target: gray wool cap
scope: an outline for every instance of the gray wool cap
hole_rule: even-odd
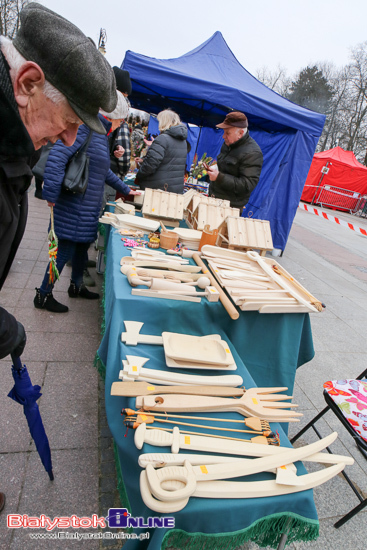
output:
[[[34,62],[40,66],[44,73],[46,79],[66,97],[73,110],[86,125],[98,133],[105,134],[105,129],[97,116],[100,108],[108,112],[113,111],[117,104],[116,81],[112,68],[104,57],[96,48],[91,39],[84,35],[80,29],[64,18],[38,3],[32,2],[23,9],[20,14],[21,25],[13,42],[14,46],[25,59]]]

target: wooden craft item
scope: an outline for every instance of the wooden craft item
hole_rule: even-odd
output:
[[[143,216],[156,217],[171,220],[182,220],[183,218],[184,199],[183,195],[169,192],[158,189],[146,188],[142,210]]]
[[[246,253],[234,250],[226,249],[210,245],[205,245],[202,249],[202,253],[207,256],[210,256],[214,258],[243,261],[247,263],[249,262]]]
[[[276,305],[262,305],[264,306],[260,307],[259,312],[264,314],[267,313],[305,313],[309,311],[309,309],[304,306],[300,305],[278,306],[280,305],[274,306]],[[239,308],[242,309],[242,306]]]
[[[313,488],[331,479],[344,469],[345,463],[333,465],[329,468],[312,473],[304,475],[304,485],[300,486],[292,486],[278,485],[275,480],[251,482],[211,481],[203,481],[198,483],[195,491],[191,496],[206,498],[225,498],[257,498],[295,493]],[[143,501],[147,507],[156,512],[161,513],[173,513],[182,510],[188,503],[189,497],[172,501],[161,501],[153,497],[147,476],[147,470],[142,470],[140,478],[140,489]]]
[[[167,279],[174,280],[178,280],[184,282],[189,282],[198,280],[199,278],[203,276],[201,273],[190,273],[174,271],[154,269],[145,269],[142,267],[136,267],[133,265],[127,265],[125,264],[121,266],[121,272],[126,275],[134,272],[140,277],[162,278]]]
[[[191,223],[194,229],[200,230],[204,229],[205,225],[209,225],[213,229],[218,229],[225,219],[229,216],[239,216],[239,209],[224,206],[220,206],[217,204],[204,204],[202,201],[197,207],[193,213]]]
[[[138,267],[156,267],[162,269],[167,269],[185,272],[190,273],[197,273],[200,271],[200,267],[191,265],[183,265],[173,261],[171,262],[162,262],[154,260],[137,260],[133,258],[128,256],[124,256],[120,261],[120,265],[132,265]]]
[[[141,229],[147,232],[155,232],[159,227],[159,221],[151,220],[133,215],[127,214],[121,214],[119,215],[114,215],[117,222],[121,227],[129,227]]]
[[[290,455],[293,462],[304,459],[308,456],[321,451],[334,442],[337,436],[336,431],[323,439],[319,440],[312,444],[303,446],[296,449],[291,449],[283,447],[279,453],[250,460],[242,460],[228,464],[206,464],[204,455],[202,465],[198,466],[193,466],[189,460],[186,460],[183,467],[179,466],[167,466],[157,470],[149,463],[146,468],[147,478],[153,495],[160,500],[165,501],[172,501],[191,496],[196,488],[197,482],[230,479],[260,473],[278,468],[290,462]],[[161,486],[163,482],[175,481],[180,480],[186,484],[182,489],[168,491]]]
[[[132,250],[131,257],[137,260],[143,260],[150,259],[154,261],[165,263],[170,263],[175,262],[179,264],[188,265],[189,261],[188,259],[183,258],[176,256],[168,256],[162,252],[149,249],[145,249],[145,251],[138,251]],[[156,251],[159,254],[155,254]]]
[[[166,453],[143,453],[139,455],[138,463],[141,468],[145,468],[149,463],[155,468],[161,468],[165,466],[182,466],[187,459],[193,466],[202,464],[205,457],[205,464],[216,464],[229,465],[234,462],[243,461],[251,462],[252,459],[239,458],[234,456],[220,456],[214,455],[188,454],[182,453],[177,455]],[[276,474],[276,482],[282,484],[299,485],[303,485],[302,476],[296,476],[297,469],[293,464],[288,464],[275,469],[270,469],[269,471]],[[161,484],[163,488],[171,488],[164,482]],[[185,483],[179,482],[181,487]]]
[[[113,382],[111,388],[111,395],[116,396],[134,397],[148,395],[153,395],[162,393],[169,394],[180,394],[220,396],[239,397],[243,395],[244,389],[242,388],[237,388],[213,386],[208,385],[204,386],[158,386],[145,382],[134,381],[136,382]]]
[[[201,420],[199,421],[207,420],[213,422],[227,423],[244,425],[252,430],[251,434],[252,433],[262,433],[271,430],[268,422],[255,417],[244,418],[243,420],[239,420],[224,418],[215,417],[197,416],[191,414],[189,415],[180,415],[176,414],[160,413],[154,412],[154,417],[160,416],[166,418],[196,420]],[[124,408],[124,413],[128,415],[140,414],[144,411],[135,411],[132,409]],[[144,413],[147,414],[152,415],[151,411],[150,413]],[[188,390],[187,394],[191,393]],[[186,388],[190,389],[187,385]]]
[[[121,333],[121,341],[127,345],[136,345],[139,343],[150,344],[163,345],[163,340],[162,336],[154,336],[150,335],[140,334],[140,330],[144,323],[135,321],[124,321],[126,331]],[[218,334],[211,334],[201,337],[207,339],[220,341],[222,337]],[[169,333],[172,334],[181,334],[179,333]]]
[[[125,328],[125,332],[121,332],[121,341],[129,346],[134,346],[138,344],[138,343],[159,345],[163,345],[163,340],[161,336],[156,336],[150,335],[140,334],[140,330],[145,323],[133,321],[124,321]]]
[[[199,251],[201,251],[202,247],[205,245],[215,245],[217,239],[218,233],[218,229],[215,229],[211,230],[209,225],[205,225],[203,230],[202,233],[199,245]]]
[[[228,216],[223,222],[219,228],[219,233],[216,245],[222,247],[224,243],[230,249],[257,249],[261,251],[261,255],[265,255],[266,251],[273,249],[273,244],[269,220],[262,220],[240,217],[236,217]]]
[[[257,457],[262,457],[281,454],[284,450],[284,447],[251,443],[247,441],[231,441],[218,437],[204,437],[198,434],[188,437],[181,433],[178,427],[174,427],[172,431],[154,429],[148,430],[145,424],[141,424],[135,431],[134,436],[134,443],[139,450],[143,447],[144,442],[154,446],[165,447],[171,447],[171,452],[177,454],[181,449],[193,451],[210,452],[240,456]],[[305,457],[302,461],[313,462],[318,462],[324,464],[337,464],[344,463],[351,466],[355,461],[352,457],[326,453],[316,452]],[[294,462],[292,453],[297,449],[291,448],[287,448],[289,453],[286,464]],[[205,455],[203,455],[203,462],[205,462]]]
[[[173,412],[237,412],[245,416],[257,416],[270,422],[274,421],[283,422],[297,422],[302,414],[289,410],[281,410],[286,408],[297,407],[297,405],[290,403],[275,401],[278,399],[291,399],[291,396],[283,396],[272,394],[265,395],[260,393],[257,388],[252,388],[246,391],[245,395],[238,399],[232,399],[208,397],[204,397],[199,401],[189,396],[177,396],[174,398],[168,395],[160,394],[159,399],[152,396],[138,397],[136,400],[136,407],[146,410],[150,410],[153,408],[158,411]],[[269,391],[278,391],[273,388]]]
[[[227,343],[223,341],[213,340],[207,337],[206,338],[184,334],[180,334],[167,332],[163,332],[162,335],[165,354],[170,357],[176,360],[209,364],[220,365],[226,365],[233,364],[234,360]]]
[[[167,254],[174,255],[178,255],[183,257],[184,258],[192,258],[193,254],[197,251],[183,248],[179,250],[173,249],[171,249],[167,250]]]
[[[160,247],[167,250],[173,248],[177,245],[178,241],[178,235],[172,231],[165,231],[160,233]]]
[[[188,385],[192,386],[199,385],[207,385],[224,386],[237,387],[243,384],[242,376],[236,375],[201,376],[191,374],[189,375],[176,372],[170,372],[149,368],[149,369],[141,367],[140,360],[145,359],[146,362],[148,358],[142,358],[126,355],[127,361],[123,361],[123,368],[122,375],[124,381],[132,381],[136,380],[175,386],[180,385]]]
[[[170,415],[165,416],[164,414],[153,414],[142,411],[140,414],[132,415],[127,415],[124,420],[124,424],[129,428],[136,429],[142,423],[150,424],[155,423],[173,424],[179,426],[199,428],[210,430],[241,433],[249,434],[253,435],[258,434],[272,441],[277,438],[276,434],[270,430],[265,432],[261,431],[245,430],[237,428],[231,428],[216,426],[211,426],[188,422],[177,421],[176,418],[172,419],[168,418]],[[186,431],[181,433],[191,434],[189,433],[197,434],[197,432]],[[202,435],[206,435],[200,432]],[[212,434],[206,434],[209,436]]]
[[[194,254],[193,258],[198,267],[201,269],[203,274],[207,275],[210,279],[211,285],[215,287],[219,293],[219,298],[222,304],[231,318],[235,320],[239,318],[239,313],[234,305],[226,295],[219,284],[216,280],[211,274],[208,269],[203,262],[198,254]]]
[[[171,368],[190,369],[216,370],[223,370],[230,371],[237,370],[237,366],[234,362],[228,365],[217,365],[201,363],[190,362],[175,360],[170,357],[169,358],[166,354],[165,358],[167,367]]]
[[[313,306],[310,302],[306,300],[288,283],[286,281],[283,277],[277,274],[268,263],[255,252],[251,251],[247,253],[249,258],[255,261],[263,268],[266,273],[276,281],[279,285],[281,287],[288,291],[298,302],[306,307],[312,311],[316,312],[322,310],[322,305],[320,310],[316,308],[318,307]],[[275,261],[273,261],[274,265],[277,265]]]
[[[139,289],[132,288],[131,294],[136,296],[154,298],[163,299],[176,300],[180,301],[200,303],[201,299],[200,297],[184,295],[163,293],[163,291],[155,291]]]

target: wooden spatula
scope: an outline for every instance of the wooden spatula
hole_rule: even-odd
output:
[[[195,395],[216,396],[241,397],[244,393],[244,388],[239,388],[212,386],[161,386],[141,381],[143,382],[113,382],[111,389],[111,395],[118,396],[132,397],[143,396],[154,394],[184,394]]]

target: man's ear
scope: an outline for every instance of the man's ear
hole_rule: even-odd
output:
[[[28,61],[23,64],[18,72],[14,82],[14,93],[15,99],[19,107],[26,107],[30,99],[37,91],[43,89],[45,81],[45,77],[43,71],[35,62]]]

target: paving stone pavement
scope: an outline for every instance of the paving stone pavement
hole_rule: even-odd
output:
[[[45,202],[34,198],[34,188],[29,191],[30,209],[26,232],[9,276],[0,294],[0,304],[14,314],[25,326],[28,338],[23,357],[33,383],[41,386],[43,395],[38,402],[52,450],[55,480],[50,482],[35,451],[21,407],[6,397],[13,384],[9,359],[1,359],[2,381],[0,427],[0,490],[6,493],[7,503],[0,517],[0,550],[68,549],[72,548],[93,550],[121,548],[122,544],[113,540],[93,541],[31,540],[26,530],[6,528],[6,514],[17,514],[85,517],[95,513],[105,517],[109,508],[119,506],[112,440],[107,423],[104,402],[104,385],[92,363],[100,341],[101,310],[98,302],[70,299],[67,295],[71,268],[66,267],[56,287],[55,297],[71,309],[67,314],[56,315],[33,308],[34,288],[40,285],[47,262],[47,237],[49,210]],[[294,397],[304,415],[299,425],[290,427],[291,436],[323,408],[322,383],[328,379],[357,376],[365,367],[365,356],[367,316],[367,239],[346,228],[318,218],[304,211],[298,211],[284,255],[276,259],[313,294],[328,306],[321,314],[310,314],[316,354],[314,360],[297,370]],[[366,509],[337,531],[333,526],[336,520],[359,502],[343,478],[339,477],[314,491],[320,522],[320,538],[313,543],[292,543],[287,547],[293,550],[316,549],[331,550],[364,550],[366,546],[362,533],[367,517]],[[324,435],[335,429],[339,432],[339,440],[332,446],[336,453],[353,455],[356,464],[348,467],[348,473],[367,497],[367,463],[333,415],[328,413],[319,424]],[[367,221],[345,215],[353,224],[367,226]],[[102,279],[93,268],[89,270],[101,290]],[[309,442],[315,438],[310,431],[302,437],[301,443]],[[257,545],[250,543],[241,548],[256,550]],[[95,260],[96,252],[90,248],[89,257]]]

